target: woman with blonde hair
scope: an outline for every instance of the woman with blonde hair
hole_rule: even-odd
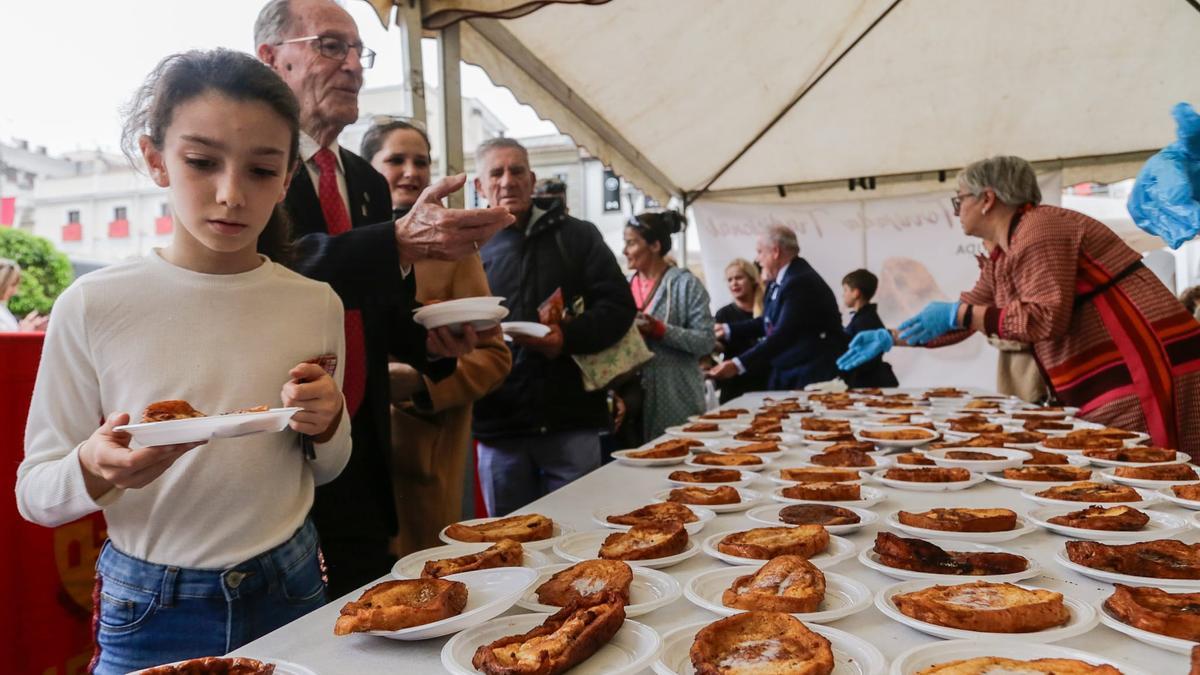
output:
[[[743,258],[736,258],[728,264],[725,270],[725,278],[732,298],[731,302],[718,310],[715,315],[715,324],[733,324],[760,316],[763,312],[764,288],[758,268],[751,262]],[[722,403],[748,392],[766,390],[768,373],[764,371],[749,370],[745,373],[720,383],[720,399]],[[727,339],[718,343],[718,349],[729,355],[741,354],[753,346],[755,339],[731,340]]]
[[[21,267],[16,261],[5,258],[0,258],[0,332],[20,332],[43,331],[48,321],[48,317],[40,315],[37,311],[32,311],[22,319],[17,319],[7,307],[8,301],[18,292],[21,276]]]

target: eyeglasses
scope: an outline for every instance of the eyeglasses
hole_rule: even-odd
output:
[[[967,197],[977,196],[970,193],[959,193],[950,199],[953,209],[954,216],[960,215],[960,211],[963,200]]]
[[[373,50],[367,48],[360,42],[351,44],[340,38],[332,36],[307,36],[283,41],[275,44],[279,45],[306,42],[316,42],[319,53],[323,56],[339,62],[346,60],[351,49],[358,51],[360,64],[363,69],[369,69],[373,67],[376,54]]]

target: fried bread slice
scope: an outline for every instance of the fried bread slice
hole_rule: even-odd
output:
[[[1097,436],[1074,436],[1068,434],[1064,436],[1047,438],[1041,441],[1044,447],[1053,450],[1081,450],[1106,448],[1110,449],[1123,447],[1124,441],[1120,439]]]
[[[727,483],[740,481],[742,477],[739,471],[731,469],[704,469],[706,470],[690,471],[679,470],[669,473],[668,478],[674,481],[694,483]]]
[[[953,431],[967,433],[994,433],[1003,432],[1003,425],[989,422],[985,418],[980,420],[949,420],[949,429]]]
[[[1032,449],[1025,451],[1032,455],[1031,458],[1024,461],[1023,465],[1027,466],[1036,465],[1044,465],[1061,466],[1070,464],[1068,456],[1060,453]]]
[[[778,442],[755,442],[750,444],[740,445],[729,449],[737,452],[734,454],[765,454],[778,453],[783,451]]]
[[[1161,539],[1151,541],[1120,545],[1112,545],[1091,541],[1068,541],[1065,545],[1068,558],[1073,562],[1090,568],[1136,576],[1173,579],[1200,579],[1200,544],[1187,544],[1177,540]]]
[[[950,450],[944,453],[945,459],[971,461],[981,461],[1002,460],[1006,458],[990,453],[977,451],[955,450]]]
[[[810,558],[827,550],[829,542],[829,534],[822,525],[800,525],[792,527],[763,527],[732,533],[720,539],[716,545],[717,550],[728,555],[755,559],[766,560],[782,555],[799,555],[805,558]]]
[[[667,501],[684,504],[707,505],[720,505],[741,503],[740,493],[735,488],[728,486],[720,486],[715,488],[686,487],[672,489],[668,495]]]
[[[932,440],[936,438],[936,434],[927,429],[917,428],[909,428],[905,429],[868,429],[860,432],[863,437],[871,439],[890,441],[909,441]]]
[[[783,487],[780,492],[783,496],[792,499],[801,499],[825,501],[855,501],[861,499],[861,487],[859,483],[812,482]]]
[[[356,632],[383,631],[393,631],[426,624],[460,614],[466,605],[468,594],[467,586],[461,582],[442,579],[423,578],[419,579],[385,581],[367,589],[357,601],[351,601],[342,607],[334,628],[335,635],[341,636]]]
[[[703,453],[695,455],[691,462],[695,464],[709,466],[755,466],[763,464],[764,460],[760,457],[754,454],[710,453]]]
[[[955,532],[992,532],[1011,531],[1016,527],[1017,515],[1013,510],[1002,508],[935,508],[927,511],[914,513],[901,510],[896,514],[899,522],[909,526],[932,530]]]
[[[1188,464],[1176,463],[1178,464],[1162,464],[1133,467],[1116,467],[1113,472],[1115,476],[1134,479],[1179,481],[1180,480],[1196,480],[1200,478],[1193,467]]]
[[[1049,419],[1040,417],[1036,419],[1026,419],[1022,425],[1024,429],[1031,431],[1041,431],[1045,430],[1052,431],[1069,431],[1075,428],[1073,423],[1061,420]]]
[[[854,434],[849,431],[835,431],[833,432],[808,432],[804,433],[803,438],[808,441],[840,443],[841,442],[850,442],[856,440]]]
[[[905,615],[927,623],[965,630],[998,633],[1026,633],[1040,631],[1067,623],[1072,618],[1061,593],[1042,589],[1027,589],[1013,584],[978,581],[954,586],[934,586],[917,591],[896,595],[891,598],[897,609]]]
[[[581,562],[554,574],[545,582],[536,588],[535,592],[540,603],[560,607],[564,607],[576,601],[584,604],[606,592],[614,592],[621,596],[624,604],[629,604],[630,590],[633,579],[633,570],[626,562],[615,560],[594,559]]]
[[[1104,601],[1104,606],[1124,623],[1146,631],[1196,642],[1200,642],[1200,592],[1170,593],[1158,588],[1129,586],[1116,583],[1113,594]]]
[[[894,459],[896,463],[911,466],[936,466],[935,462],[923,453],[911,452],[894,455]]]
[[[1163,462],[1173,462],[1176,458],[1176,451],[1171,449],[1156,447],[1132,447],[1130,448],[1106,449],[1090,449],[1082,451],[1085,457],[1106,460],[1136,463]]]
[[[849,420],[841,419],[829,419],[823,418],[809,417],[801,420],[800,428],[805,431],[824,432],[837,432],[848,433],[852,430]]]
[[[506,538],[519,542],[527,542],[548,539],[553,535],[553,522],[550,518],[537,514],[527,514],[507,517],[472,525],[457,523],[449,526],[446,530],[446,536],[459,541],[470,542],[496,542]]]
[[[587,659],[612,639],[625,621],[624,601],[617,593],[600,595],[595,604],[586,605],[575,603],[568,605],[526,633],[503,637],[488,644],[478,647],[472,659],[472,666],[488,675],[559,675]]]
[[[888,532],[879,532],[874,543],[874,550],[882,564],[895,568],[928,573],[969,576],[1000,575],[1021,572],[1027,570],[1030,562],[1025,558],[1014,554],[996,552],[965,552],[947,551],[925,540],[914,538],[903,538]]]
[[[834,660],[831,645],[827,639],[806,627],[802,622],[791,615],[777,612],[749,611],[719,620],[703,628],[697,634],[688,653],[696,675],[828,675],[834,670]]]
[[[138,675],[272,675],[275,671],[275,665],[246,657],[202,657],[187,660],[179,663],[154,667],[137,671]]]
[[[810,458],[809,462],[816,465],[827,467],[855,467],[872,468],[877,466],[875,459],[865,452],[854,448],[841,448],[843,449],[832,450],[815,455]]]
[[[848,509],[828,504],[797,504],[783,507],[779,512],[779,520],[790,525],[810,524],[827,526],[855,524],[861,522],[861,517],[856,513]]]
[[[736,419],[744,415],[747,415],[751,412],[747,409],[741,408],[732,408],[728,409],[717,410],[702,414],[698,417],[703,420],[729,420]]]
[[[1170,488],[1175,495],[1180,498],[1189,500],[1200,501],[1200,483],[1195,484],[1175,485]]]
[[[824,599],[826,587],[825,577],[821,570],[801,556],[786,555],[773,558],[752,574],[739,577],[722,593],[722,605],[738,609],[794,613],[808,613],[816,611]]]
[[[1024,660],[990,656],[986,656],[937,664],[916,672],[915,675],[1114,675],[1122,675],[1121,671],[1110,665],[1105,664],[1095,665],[1081,660],[1062,658],[1048,658]]]
[[[768,442],[777,443],[781,441],[781,437],[776,433],[768,433],[759,431],[755,429],[749,429],[734,434],[733,439],[738,441],[755,442]]]
[[[720,426],[715,423],[703,422],[701,423],[694,423],[683,426],[681,430],[684,433],[711,433],[720,431]]]
[[[687,547],[688,537],[683,524],[677,521],[666,521],[661,523],[648,525],[635,525],[628,531],[611,534],[604,540],[599,551],[599,558],[611,560],[643,560],[668,557],[680,553]]]
[[[503,567],[516,567],[522,565],[524,554],[522,544],[513,540],[503,539],[483,551],[453,558],[427,561],[423,566],[421,578],[439,578],[463,572]]]
[[[692,447],[702,447],[703,443],[695,439],[672,439],[657,444],[645,450],[626,453],[629,457],[641,459],[660,459],[682,457],[688,455]]]
[[[1015,480],[1052,482],[1059,481],[1085,481],[1091,477],[1092,471],[1086,467],[1064,466],[1024,466],[1005,469],[1002,474],[1004,478]]]
[[[610,515],[606,517],[606,521],[613,524],[634,526],[638,525],[655,524],[667,521],[686,523],[698,522],[699,517],[685,505],[669,502],[658,502],[644,506],[627,513]]]
[[[799,468],[783,468],[779,470],[780,477],[784,480],[802,483],[847,482],[859,481],[861,478],[857,470],[849,469],[820,468],[803,467]]]
[[[970,480],[971,474],[967,469],[955,467],[956,468],[932,467],[903,468],[890,468],[884,473],[884,477],[888,479],[912,482],[960,482]]]
[[[141,423],[150,423],[192,418],[206,417],[205,413],[197,410],[184,400],[165,400],[152,403],[143,410]]]
[[[1128,486],[1112,484],[1106,484],[1089,481],[1084,481],[1068,485],[1056,486],[1037,492],[1036,496],[1063,501],[1105,503],[1142,501],[1142,497],[1135,489]]]
[[[1109,507],[1093,505],[1084,509],[1049,518],[1047,522],[1065,526],[1092,530],[1115,531],[1137,531],[1143,529],[1149,522],[1149,515],[1135,508],[1123,505]]]

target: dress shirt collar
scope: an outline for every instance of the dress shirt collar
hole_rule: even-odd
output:
[[[321,146],[305,132],[301,131],[299,135],[299,148],[301,156],[306,163],[312,161],[316,153],[320,150]],[[332,151],[336,159],[338,167],[338,171],[344,175],[345,172],[340,153],[340,147],[335,139],[325,147]]]

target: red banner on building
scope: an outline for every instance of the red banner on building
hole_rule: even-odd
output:
[[[0,226],[5,226],[10,227],[14,225],[15,219],[15,207],[16,197],[4,197],[0,199]]]

